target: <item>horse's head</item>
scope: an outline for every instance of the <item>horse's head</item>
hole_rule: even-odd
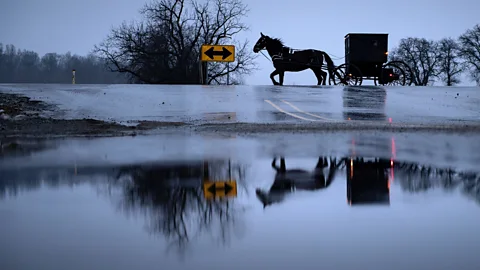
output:
[[[270,205],[282,202],[287,194],[288,193],[283,190],[277,191],[270,191],[266,192],[261,190],[262,189],[256,189],[256,195],[260,202],[263,204],[263,208],[265,208]]]
[[[269,195],[265,192],[257,188],[256,191],[256,195],[257,197],[263,205],[263,208],[267,208],[265,207],[269,205],[268,196]]]
[[[261,35],[260,37],[253,48],[253,52],[256,53],[257,53],[262,50],[266,48],[268,41],[270,38],[262,33],[260,33]]]

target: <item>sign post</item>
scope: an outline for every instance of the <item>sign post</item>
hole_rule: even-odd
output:
[[[227,62],[227,86],[229,83],[229,78],[230,68],[229,63],[235,61],[235,45],[208,45],[206,44],[201,46],[201,54],[200,54],[202,67],[201,71],[202,81],[203,85],[207,83],[207,62]]]
[[[228,61],[227,66],[227,85],[231,84],[230,83],[230,64]]]

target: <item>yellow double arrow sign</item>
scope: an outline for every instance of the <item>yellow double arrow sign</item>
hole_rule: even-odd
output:
[[[201,61],[216,62],[234,62],[235,60],[235,46],[233,45],[202,45],[201,50]]]
[[[233,181],[224,181],[220,182],[212,181],[205,181],[203,185],[203,189],[205,198],[208,199],[218,198],[225,197],[236,197],[237,195],[237,186],[236,181],[232,180]]]

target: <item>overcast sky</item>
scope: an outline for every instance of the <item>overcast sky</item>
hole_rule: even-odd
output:
[[[370,32],[389,33],[389,45],[390,49],[396,45],[401,38],[411,36],[438,39],[445,37],[456,37],[467,29],[480,22],[480,0],[459,0],[453,1],[439,0],[410,0],[396,1],[374,0],[354,0],[332,1],[308,0],[285,1],[279,0],[244,0],[250,9],[249,17],[244,19],[250,26],[251,30],[238,37],[250,39],[253,46],[261,33],[282,38],[288,46],[295,48],[314,48],[323,50],[333,56],[344,57],[344,35],[350,32]],[[13,44],[20,48],[34,50],[41,55],[50,52],[86,54],[107,35],[110,29],[125,20],[129,21],[139,18],[139,10],[147,0],[1,0],[0,11],[0,43]],[[271,84],[269,75],[273,68],[268,60],[259,55],[258,62],[261,70],[246,80],[247,84]],[[316,79],[312,72],[308,70],[298,73],[286,73],[285,84],[316,84]],[[344,63],[342,59],[334,61],[338,65]]]

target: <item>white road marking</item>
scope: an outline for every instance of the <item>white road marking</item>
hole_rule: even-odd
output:
[[[300,109],[294,105],[287,101],[283,100],[280,100],[291,107],[297,111],[301,113],[315,117],[321,119],[328,121],[338,121],[338,120],[326,118],[321,116],[304,111]]]
[[[269,100],[263,100],[268,103],[276,109],[281,112],[296,118],[308,121],[322,121],[320,120],[312,119],[303,117],[293,113],[288,112],[279,107]]]

